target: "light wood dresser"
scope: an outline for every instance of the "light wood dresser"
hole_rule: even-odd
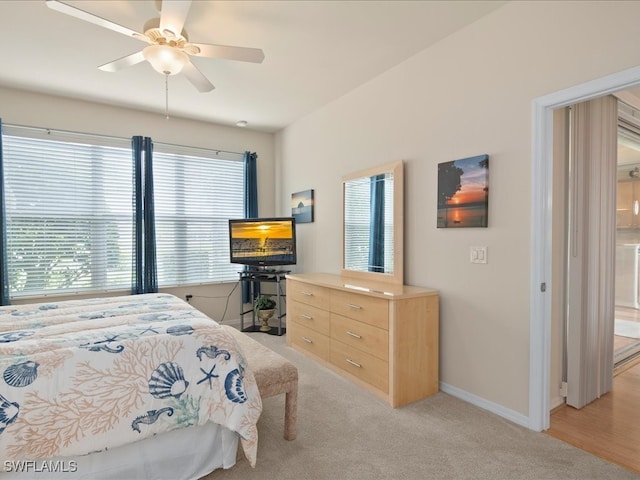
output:
[[[438,344],[439,340],[439,291],[425,288],[363,281],[337,275],[318,273],[287,275],[287,344],[311,357],[383,399],[395,408],[424,398],[437,392],[439,388]]]

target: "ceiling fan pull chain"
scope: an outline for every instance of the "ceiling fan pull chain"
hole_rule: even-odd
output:
[[[168,81],[169,75],[167,74],[165,74],[165,114],[166,120],[169,120],[168,107]]]

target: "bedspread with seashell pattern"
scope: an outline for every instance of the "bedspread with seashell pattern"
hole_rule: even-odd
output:
[[[177,297],[167,294],[137,295],[0,307],[0,458],[7,460],[26,460],[83,455],[133,442],[174,429],[214,422],[238,433],[247,459],[255,467],[257,444],[257,421],[261,413],[262,405],[255,380],[237,343],[214,321]]]

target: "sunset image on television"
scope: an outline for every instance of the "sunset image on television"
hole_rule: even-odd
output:
[[[489,161],[488,155],[481,155],[460,160],[442,163],[438,164],[438,205],[437,228],[463,227],[488,227],[488,183]]]
[[[245,261],[249,263],[263,263],[267,264],[291,261],[294,257],[295,250],[293,229],[291,220],[270,220],[268,221],[241,221],[230,224],[232,261]]]

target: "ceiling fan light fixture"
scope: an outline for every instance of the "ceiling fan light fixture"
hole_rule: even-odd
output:
[[[174,75],[180,73],[180,72],[189,60],[187,54],[176,48],[166,45],[153,44],[148,46],[143,49],[143,56],[152,66],[157,72],[166,75]]]

